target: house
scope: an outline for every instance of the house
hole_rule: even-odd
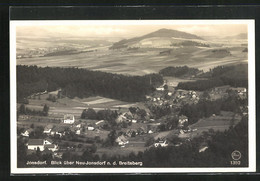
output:
[[[208,146],[205,146],[199,149],[199,153],[206,151],[208,148]]]
[[[115,123],[120,123],[124,121],[127,121],[127,118],[122,114],[120,115],[119,115],[115,121],[117,122]]]
[[[186,116],[182,115],[180,116],[179,117],[179,126],[183,126],[184,123],[188,122],[188,118]]]
[[[31,129],[28,129],[21,133],[21,136],[28,137],[29,137],[29,134],[34,130],[30,128]]]
[[[162,141],[164,140],[159,140],[161,141],[158,141],[155,143],[154,144],[155,147],[161,146],[162,147],[167,147],[168,145],[167,141],[166,140]]]
[[[54,158],[58,158],[62,159],[62,157],[63,153],[61,152],[55,152],[53,155]]]
[[[77,128],[81,128],[81,124],[77,124],[76,127]]]
[[[128,112],[124,112],[123,115],[125,117],[128,119],[132,119],[133,118],[133,114],[129,111]]]
[[[88,126],[87,129],[89,131],[93,131],[95,128],[92,126]]]
[[[67,115],[64,115],[64,123],[67,124],[73,124],[75,122],[74,115],[69,114],[65,114]]]
[[[50,134],[53,127],[54,126],[50,124],[48,125],[44,128],[44,129],[43,133],[48,134]]]
[[[65,127],[54,127],[51,131],[51,135],[59,135],[61,137],[65,135]]]
[[[76,134],[79,135],[80,135],[81,132],[79,128],[77,131],[76,129]]]
[[[114,141],[117,142],[119,146],[122,146],[127,144],[130,142],[124,137],[126,136],[122,135],[120,136]]]
[[[163,87],[159,87],[155,89],[158,91],[164,91],[164,88]]]
[[[134,135],[135,136],[139,134],[136,132],[139,132],[135,129],[132,129],[128,130],[125,134],[126,136],[131,137]]]
[[[104,120],[101,120],[97,122],[94,124],[98,125],[104,122]]]
[[[47,148],[52,151],[54,151],[58,150],[58,146],[54,144],[53,143],[51,140],[47,139],[29,139],[28,144],[27,142],[27,146],[28,150],[37,150],[38,147],[40,151],[44,151]]]
[[[148,134],[152,134],[153,132],[154,131],[150,130],[149,129]]]
[[[137,123],[137,120],[133,119],[130,121],[133,123]]]

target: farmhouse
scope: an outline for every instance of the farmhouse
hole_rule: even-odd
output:
[[[180,116],[179,117],[179,126],[183,126],[184,123],[188,122],[188,118],[186,116],[182,115]]]
[[[164,91],[164,87],[159,87],[155,89],[158,91]]]
[[[38,147],[40,151],[44,151],[47,148],[52,151],[54,151],[58,150],[58,146],[52,143],[52,141],[48,139],[29,139],[27,146],[28,150],[37,150]]]
[[[30,128],[31,129],[28,129],[21,133],[21,136],[28,137],[29,137],[29,134],[34,130]]]
[[[67,115],[64,115],[64,123],[67,124],[73,124],[75,122],[74,115],[69,114],[65,114]]]
[[[81,131],[79,128],[77,131],[76,129],[76,134],[79,135],[80,135]]]
[[[96,129],[91,125],[90,124],[87,128],[88,131],[92,131]]]
[[[127,144],[130,142],[125,138],[126,137],[122,135],[120,136],[114,141],[117,142],[119,146],[122,146]]]
[[[115,123],[120,123],[124,121],[127,121],[127,118],[122,114],[120,115],[119,115],[115,121],[117,122]]]
[[[54,126],[50,124],[48,125],[44,128],[44,129],[43,133],[48,134],[50,134],[53,127]]]
[[[166,140],[164,141],[161,140],[155,143],[154,144],[155,147],[161,146],[162,147],[167,147],[168,145],[167,141]]]
[[[199,153],[206,151],[208,148],[208,146],[205,146],[199,149]]]

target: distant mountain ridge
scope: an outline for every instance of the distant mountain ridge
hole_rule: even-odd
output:
[[[143,38],[158,37],[171,37],[178,38],[195,39],[202,39],[202,38],[196,35],[188,33],[181,31],[169,29],[162,28],[164,29],[161,29],[157,31],[150,33],[139,38]]]
[[[232,36],[228,36],[224,38],[233,39],[247,39],[248,38],[248,34],[246,33],[242,33]]]
[[[168,39],[173,38],[189,39],[193,39],[202,40],[204,39],[200,37],[199,36],[181,31],[169,29],[167,29],[163,28],[165,29],[160,29],[154,32],[144,35],[140,37],[137,37],[129,39],[124,39],[120,41],[113,44],[111,48],[112,49],[122,48],[126,48],[129,44],[131,44],[143,41],[143,40],[155,38],[163,38],[161,39],[170,38]]]

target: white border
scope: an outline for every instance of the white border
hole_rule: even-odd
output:
[[[66,21],[62,20],[56,21],[47,21],[43,20],[31,21],[25,21],[10,21],[10,102],[10,119],[11,128],[10,133],[11,138],[10,143],[11,149],[11,174],[34,174],[57,173],[67,173],[65,174],[74,173],[188,173],[219,173],[242,172],[256,172],[256,132],[255,87],[255,20],[86,20],[79,20]],[[17,118],[16,111],[16,42],[16,26],[56,25],[101,25],[106,25],[195,25],[218,24],[248,24],[248,75],[250,75],[248,80],[249,100],[249,124],[248,128],[249,138],[248,142],[249,146],[249,167],[241,168],[193,168],[141,168],[137,167],[133,168],[17,168],[17,126],[16,122]]]

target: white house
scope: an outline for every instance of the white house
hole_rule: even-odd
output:
[[[28,129],[26,130],[20,134],[22,135],[20,136],[29,137],[29,134],[34,130],[30,129]]]
[[[122,135],[120,136],[114,141],[118,143],[118,145],[122,146],[123,145],[127,144],[130,142],[125,138],[126,137]]]
[[[188,122],[188,118],[186,116],[182,115],[180,116],[179,117],[179,125],[182,125],[186,122]]]
[[[95,123],[97,125],[104,122],[104,120],[101,120]]]
[[[58,150],[58,146],[52,143],[52,141],[47,139],[29,139],[27,146],[28,150],[37,150],[38,147],[40,151],[44,151],[47,148],[52,151],[56,151]]]
[[[124,121],[127,121],[127,118],[122,114],[120,115],[119,115],[115,121],[117,122],[115,123],[120,123]]]
[[[199,149],[199,153],[206,151],[208,148],[208,146],[205,146]]]
[[[161,146],[162,147],[167,147],[168,145],[167,141],[166,140],[164,141],[159,141],[155,143],[154,144],[155,147]]]
[[[95,128],[92,126],[88,126],[87,129],[89,131],[93,131]]]
[[[154,131],[150,130],[149,129],[148,134],[152,134],[153,132]]]
[[[67,115],[64,115],[64,123],[67,124],[73,124],[75,121],[74,115],[69,114],[65,114]]]
[[[164,88],[163,87],[159,87],[155,89],[158,91],[164,91]]]
[[[48,134],[50,134],[53,127],[53,125],[47,125],[44,129],[43,133]]]
[[[75,134],[80,135],[80,129],[75,132],[77,133]]]
[[[38,147],[40,150],[41,151],[45,150],[44,149],[44,140],[42,139],[29,139],[27,147],[29,150],[37,150]]]

